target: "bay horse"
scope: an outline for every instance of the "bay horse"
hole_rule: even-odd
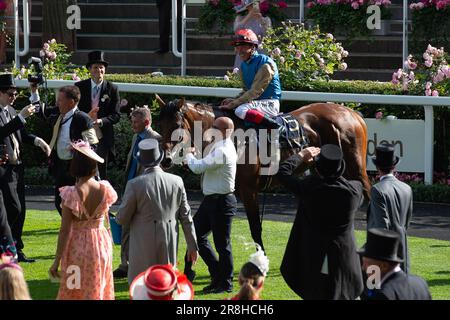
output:
[[[371,186],[366,172],[367,128],[361,116],[353,110],[339,104],[329,103],[314,103],[295,110],[289,113],[302,125],[309,140],[309,146],[320,146],[326,144],[335,144],[341,147],[346,164],[346,169],[344,175],[347,179],[358,180],[362,182],[365,199],[369,199],[370,190]],[[172,149],[182,140],[172,141],[172,133],[178,129],[185,129],[192,135],[195,121],[201,121],[203,132],[212,127],[214,121],[218,113],[213,106],[191,101],[187,101],[183,98],[166,103],[156,94],[156,99],[160,107],[160,123],[162,139],[162,146],[166,153],[167,160],[166,165],[170,165]],[[236,192],[244,205],[253,240],[263,248],[262,233],[262,223],[259,212],[258,193],[266,179],[262,179],[260,175],[260,162],[238,164],[236,176]],[[235,127],[242,127],[243,121],[234,116],[234,112],[219,111],[234,120]],[[298,150],[286,150],[282,153],[281,161]],[[307,169],[306,165],[299,168],[298,173],[302,173]]]

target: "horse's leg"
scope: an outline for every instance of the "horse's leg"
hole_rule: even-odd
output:
[[[236,184],[238,187],[238,192],[245,209],[253,241],[258,244],[264,249],[262,238],[262,225],[260,220],[258,199],[259,179],[259,169],[258,165],[249,165],[247,164],[238,166],[238,173],[236,179]]]

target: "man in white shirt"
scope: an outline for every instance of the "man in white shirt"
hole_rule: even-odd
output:
[[[49,170],[55,179],[55,204],[56,208],[61,215],[59,188],[68,185],[73,185],[76,179],[70,175],[69,170],[70,163],[72,156],[71,141],[84,140],[89,142],[91,146],[98,144],[98,139],[94,128],[92,119],[85,113],[78,109],[78,105],[81,95],[78,86],[65,86],[59,89],[57,97],[57,107],[48,107],[43,111],[44,117],[51,123],[53,130],[52,137],[49,144],[51,152],[50,157],[51,160]],[[39,100],[38,90],[36,86],[31,86],[33,102]]]
[[[195,227],[200,255],[208,267],[211,277],[211,284],[202,290],[206,293],[220,293],[232,291],[233,268],[233,260],[230,236],[231,232],[232,218],[236,213],[236,198],[234,194],[237,159],[235,146],[230,138],[234,129],[232,119],[225,117],[221,117],[215,120],[213,128],[220,132],[217,137],[208,154],[202,159],[196,159],[192,153],[186,154],[186,162],[191,171],[197,174],[203,174],[202,181],[202,189],[204,198],[194,218]],[[212,230],[215,247],[218,253],[218,259],[207,237]]]
[[[375,156],[372,160],[376,166],[379,174],[381,176],[380,181],[374,185],[371,190],[371,198],[367,213],[367,229],[376,228],[381,228],[398,232],[400,234],[399,255],[403,260],[400,267],[407,273],[409,273],[409,261],[407,241],[407,230],[411,219],[413,207],[413,195],[410,186],[398,180],[393,173],[400,159],[394,153],[394,146],[390,144],[382,144],[376,147]]]

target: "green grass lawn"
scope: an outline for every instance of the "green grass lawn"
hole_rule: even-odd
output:
[[[48,278],[48,269],[53,262],[60,222],[60,218],[56,211],[37,211],[29,210],[27,214],[27,218],[24,230],[25,253],[30,257],[38,259],[37,263],[29,264],[22,264],[30,290],[33,299],[55,299],[58,291],[58,284],[51,283]],[[410,237],[409,242],[412,269],[413,273],[425,278],[430,288],[433,299],[450,299],[450,242]],[[291,291],[285,283],[280,273],[279,268],[291,228],[291,223],[265,221],[263,228],[263,238],[270,261],[270,271],[261,297],[266,300],[298,299],[297,295]],[[254,248],[245,244],[252,241],[246,220],[236,218],[233,223],[232,242],[235,267],[234,288],[233,294],[211,295],[203,295],[200,289],[209,284],[209,276],[205,263],[200,259],[195,268],[198,277],[194,280],[195,299],[221,299],[235,294],[238,289],[237,281],[239,269],[247,260],[250,254],[254,252]],[[126,280],[115,281],[116,299],[128,299],[128,285]],[[119,265],[120,257],[120,246],[114,245],[114,268]],[[359,246],[365,241],[365,232],[358,231],[356,235]],[[183,257],[185,248],[184,238],[180,236],[180,257]],[[184,270],[181,264],[178,269]]]

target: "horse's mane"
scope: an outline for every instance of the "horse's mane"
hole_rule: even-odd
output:
[[[179,99],[177,99],[172,101],[171,101],[164,106],[165,107],[161,109],[160,113],[160,117],[163,118],[172,118],[176,116],[179,111],[178,108]]]

